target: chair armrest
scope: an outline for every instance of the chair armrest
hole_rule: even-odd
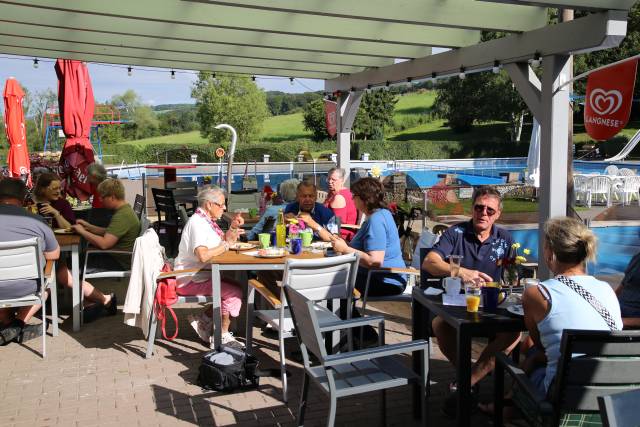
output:
[[[496,369],[502,369],[511,377],[521,390],[523,392],[527,395],[543,414],[550,414],[553,412],[553,408],[550,403],[545,400],[545,396],[535,389],[525,372],[517,366],[515,364],[512,360],[503,353],[498,353],[496,356]]]
[[[199,272],[204,271],[208,271],[205,269],[186,269],[182,270],[177,270],[165,272],[160,273],[155,280],[160,280],[168,278],[176,278],[186,276],[192,276]]]
[[[259,281],[255,279],[250,279],[248,282],[249,286],[253,287],[256,291],[266,299],[268,303],[274,307],[274,308],[279,309],[282,305],[280,299],[275,296],[266,286]]]
[[[378,358],[417,351],[427,351],[428,347],[427,341],[423,340],[416,340],[414,341],[383,345],[379,347],[363,349],[354,351],[339,353],[334,355],[330,355],[323,361],[324,367],[329,367]]]
[[[46,260],[46,264],[44,270],[44,275],[47,280],[51,279],[52,275],[52,273],[55,274],[55,260]]]
[[[369,269],[373,273],[394,273],[401,274],[420,275],[420,270],[413,268],[409,267],[405,268],[395,267],[377,267]]]
[[[328,332],[337,330],[353,328],[358,326],[373,325],[384,326],[384,316],[368,316],[359,318],[329,322],[322,324],[319,328],[321,333]]]

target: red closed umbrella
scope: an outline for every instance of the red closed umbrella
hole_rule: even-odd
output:
[[[66,140],[60,161],[60,171],[65,183],[65,189],[67,193],[81,200],[87,200],[91,194],[91,189],[87,179],[87,166],[94,162],[94,153],[89,138],[95,103],[88,70],[85,64],[79,61],[58,59],[55,65],[55,69],[58,79],[58,94],[59,108],[62,125]]]
[[[30,158],[29,158],[26,137],[26,132],[23,107],[22,103],[25,95],[23,90],[18,82],[15,78],[11,77],[5,83],[3,95],[4,99],[4,120],[6,135],[9,143],[8,166],[11,177],[19,177],[26,178],[27,185],[31,188]]]

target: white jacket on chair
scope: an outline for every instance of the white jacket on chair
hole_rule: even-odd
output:
[[[148,228],[135,242],[132,260],[131,275],[123,310],[124,314],[124,323],[130,326],[136,326],[142,328],[145,338],[148,334],[150,314],[153,309],[154,294],[156,278],[161,271],[165,261],[165,255],[164,248],[160,245],[158,236],[153,228]]]

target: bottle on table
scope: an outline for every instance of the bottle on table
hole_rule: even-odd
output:
[[[276,230],[276,246],[279,248],[284,248],[286,245],[286,228],[284,220],[284,214],[282,209],[280,209],[278,215],[275,228]]]

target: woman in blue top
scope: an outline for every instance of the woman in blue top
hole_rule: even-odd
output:
[[[354,202],[358,210],[366,214],[366,220],[349,244],[337,235],[329,235],[328,231],[320,228],[318,232],[323,240],[331,240],[335,251],[343,253],[351,253],[358,252],[360,256],[360,267],[357,274],[356,287],[359,291],[364,292],[369,268],[384,267],[397,267],[404,268],[405,264],[402,257],[399,237],[396,225],[383,200],[384,190],[381,182],[373,178],[362,178],[353,184],[351,188]],[[406,276],[402,274],[387,273],[372,275],[368,291],[369,296],[395,295],[403,292],[406,285]]]
[[[565,283],[567,278],[591,294],[609,313],[615,324],[615,329],[622,329],[622,322],[619,305],[615,293],[609,284],[596,279],[586,273],[586,262],[595,258],[596,250],[596,237],[581,221],[571,218],[561,217],[548,220],[544,227],[544,261],[553,273],[555,278],[544,281],[540,285],[526,289],[523,296],[524,321],[535,346],[524,362],[523,369],[529,374],[532,381],[543,395],[547,393],[554,379],[560,354],[560,345],[563,329],[604,330],[610,329],[604,318],[586,299]]]

